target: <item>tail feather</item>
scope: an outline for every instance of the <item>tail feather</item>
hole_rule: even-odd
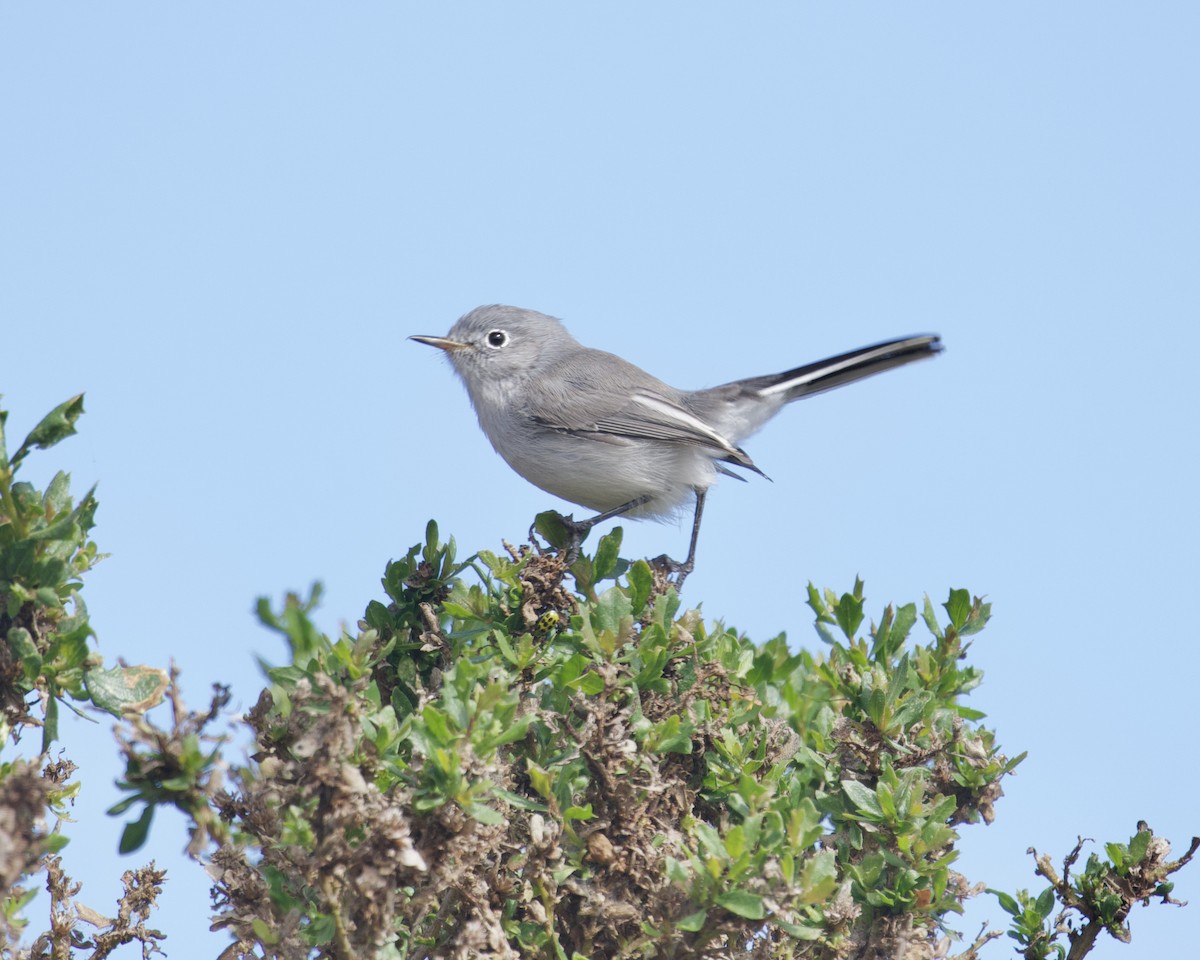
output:
[[[857,349],[771,376],[755,378],[745,384],[763,398],[778,396],[786,402],[823,392],[915,361],[933,357],[943,349],[938,335],[919,335],[887,341]]]

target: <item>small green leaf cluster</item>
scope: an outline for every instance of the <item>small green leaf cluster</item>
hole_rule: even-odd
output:
[[[101,557],[89,536],[97,505],[93,487],[75,504],[70,494],[68,475],[59,471],[44,492],[14,477],[32,450],[50,448],[73,433],[83,409],[81,394],[60,404],[33,429],[10,458],[3,433],[8,412],[0,410],[0,638],[0,741],[15,728],[28,725],[41,726],[43,752],[58,738],[58,707],[65,697],[92,704],[118,716],[126,709],[140,710],[159,699],[166,684],[164,671],[135,667],[104,671],[100,658],[90,653],[86,642],[93,632],[80,594],[81,578]],[[41,718],[28,713],[27,700],[32,694],[44,705]]]
[[[962,697],[978,685],[981,673],[964,661],[969,637],[985,627],[991,607],[963,590],[953,590],[944,607],[951,621],[943,628],[928,597],[920,614],[934,640],[909,648],[908,637],[918,617],[916,604],[887,609],[865,638],[857,636],[863,620],[862,581],[857,581],[853,591],[839,596],[809,588],[809,604],[817,616],[817,630],[829,647],[828,656],[813,665],[813,678],[824,688],[812,692],[837,709],[837,718],[814,746],[837,757],[840,792],[832,792],[821,807],[834,822],[841,861],[848,865],[855,900],[879,912],[918,912],[935,918],[961,910],[961,885],[951,866],[957,856],[955,825],[992,819],[1001,781],[1025,756],[1009,759],[1000,753],[991,730],[975,724],[984,715],[962,703]]]
[[[164,671],[134,666],[105,669],[101,658],[87,647],[93,632],[81,594],[82,578],[102,556],[90,538],[97,506],[93,488],[75,503],[67,473],[57,472],[44,491],[16,477],[32,452],[49,449],[75,432],[75,423],[83,412],[83,396],[75,396],[56,407],[35,426],[10,456],[6,436],[7,411],[0,409],[0,750],[19,739],[26,730],[40,728],[43,759],[59,736],[59,705],[78,711],[70,701],[92,705],[115,715],[140,713],[159,701],[167,681]],[[67,818],[68,807],[80,786],[69,781],[75,766],[65,759],[47,762],[41,771],[36,763],[18,759],[0,762],[0,845],[5,852],[0,869],[0,942],[26,925],[21,913],[33,895],[18,885],[67,844],[67,836],[46,825]],[[62,926],[64,938],[71,933],[69,924]]]
[[[990,891],[996,895],[1003,910],[1013,917],[1008,935],[1020,945],[1022,954],[1028,960],[1045,960],[1050,957],[1062,958],[1066,957],[1066,948],[1056,941],[1055,923],[1050,919],[1058,904],[1054,887],[1050,885],[1035,897],[1025,889],[1017,890],[1014,896],[1000,891]]]
[[[170,731],[161,731],[144,717],[127,709],[126,724],[116,734],[125,762],[125,774],[115,785],[127,795],[107,811],[111,816],[119,816],[138,803],[144,805],[138,818],[127,823],[118,844],[121,854],[135,851],[145,844],[157,806],[172,805],[191,820],[193,835],[187,851],[197,857],[207,849],[210,836],[219,840],[226,831],[212,810],[213,795],[221,789],[224,763],[220,755],[226,736],[205,733],[205,729],[214,722],[229,700],[228,689],[217,685],[210,709],[203,714],[188,714],[181,707],[173,675],[167,692],[173,708],[173,725]]]
[[[1051,883],[1036,898],[1024,889],[1013,895],[992,889],[1002,908],[1013,917],[1008,935],[1020,945],[1020,954],[1028,960],[1083,957],[1102,931],[1122,942],[1131,941],[1127,918],[1134,904],[1158,897],[1164,903],[1180,904],[1170,897],[1174,884],[1167,878],[1189,862],[1200,847],[1200,838],[1194,838],[1187,854],[1175,861],[1168,860],[1170,845],[1143,823],[1139,823],[1137,831],[1127,843],[1111,842],[1105,844],[1106,859],[1090,853],[1081,874],[1071,875],[1085,842],[1081,840],[1065,858],[1061,875],[1047,856],[1034,853],[1038,873]]]
[[[8,457],[3,428],[8,414],[0,410],[0,633],[4,641],[0,654],[0,738],[6,739],[13,727],[42,725],[44,751],[57,737],[58,703],[62,693],[86,701],[85,672],[92,665],[86,641],[91,633],[86,610],[78,594],[80,576],[97,561],[97,552],[87,533],[93,525],[96,500],[90,490],[75,507],[69,493],[69,477],[59,471],[44,492],[14,479],[23,461],[32,450],[48,448],[74,432],[74,422],[82,412],[82,397],[75,397],[58,406],[34,428],[12,456]],[[44,717],[30,715],[25,704],[30,695],[43,696]]]

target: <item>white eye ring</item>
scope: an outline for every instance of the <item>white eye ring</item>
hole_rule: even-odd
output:
[[[485,341],[490,348],[499,349],[503,347],[508,343],[509,339],[507,332],[500,329],[496,329],[489,332],[486,336]]]

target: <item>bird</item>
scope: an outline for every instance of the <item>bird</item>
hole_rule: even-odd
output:
[[[570,536],[566,559],[570,565],[590,527],[615,517],[664,519],[693,504],[693,523],[687,559],[681,562],[663,556],[655,560],[674,575],[676,590],[693,570],[706,493],[721,474],[743,479],[736,468],[766,476],[740,445],[786,404],[940,353],[942,346],[938,334],[920,334],[879,342],[778,373],[742,379],[706,389],[682,390],[669,385],[617,355],[580,345],[559,319],[533,310],[495,303],[475,308],[458,319],[445,336],[413,335],[410,339],[443,351],[466,388],[481,428],[496,451],[518,474],[544,491],[598,513],[582,521],[563,518]]]

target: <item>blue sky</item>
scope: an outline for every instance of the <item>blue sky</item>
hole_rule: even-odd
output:
[[[1194,636],[1199,512],[1196,507],[1200,264],[1199,8],[1188,3],[830,4],[261,4],[5,5],[0,27],[0,388],[17,438],[53,405],[81,390],[88,395],[80,435],[28,464],[35,479],[67,467],[79,491],[99,482],[98,544],[110,553],[84,591],[105,657],[180,665],[189,702],[202,707],[212,681],[230,682],[243,710],[262,686],[253,658],[283,653],[249,615],[254,599],[325,581],[324,626],[354,621],[374,596],[384,564],[419,539],[430,516],[468,552],[520,538],[539,509],[566,507],[516,477],[492,452],[447,364],[405,336],[440,333],[478,303],[513,303],[560,316],[582,342],[620,353],[676,386],[694,388],[781,369],[897,334],[940,332],[943,357],[790,407],[745,446],[773,481],[723,482],[712,492],[687,600],[763,641],[784,630],[795,644],[817,645],[802,598],[805,582],[846,590],[862,575],[872,611],[962,586],[989,597],[996,616],[972,652],[987,678],[973,699],[1010,753],[1030,751],[990,827],[965,830],[960,865],[973,882],[1038,888],[1026,847],[1065,854],[1078,836],[1124,840],[1143,817],[1181,851],[1198,831]],[[65,732],[85,785],[67,862],[102,912],[117,893],[109,729],[74,722]],[[173,958],[215,956],[225,941],[206,930],[207,879],[178,855],[185,842],[179,819],[159,818],[147,853],[171,871],[160,922]],[[1200,938],[1200,906],[1136,913],[1132,948],[1102,944],[1095,958],[1180,956]],[[684,554],[687,524],[626,523],[625,555]],[[962,924],[968,933],[1003,916],[989,897]],[[1179,896],[1200,899],[1196,867],[1179,877]]]

